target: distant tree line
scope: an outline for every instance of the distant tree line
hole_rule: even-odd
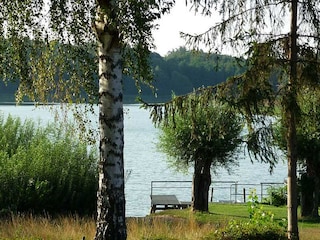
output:
[[[181,95],[191,92],[193,89],[205,86],[215,85],[224,81],[229,77],[243,72],[243,69],[234,57],[214,54],[210,55],[204,52],[191,52],[182,47],[172,51],[167,56],[163,57],[156,53],[152,53],[151,58],[151,62],[154,73],[153,89],[148,86],[141,86],[141,97],[147,101],[159,102],[171,99],[172,94]],[[18,82],[6,82],[0,81],[0,101],[14,101],[14,95],[18,88]],[[134,80],[131,77],[125,76],[124,81],[124,99],[126,103],[133,103],[138,95]],[[98,76],[96,76],[97,82],[98,80]]]
[[[153,85],[155,90],[153,90],[148,87],[142,87],[142,92],[141,96],[148,101],[157,101],[159,102],[171,99],[172,94],[181,95],[191,92],[195,89],[204,86],[210,86],[218,84],[225,81],[229,77],[240,73],[245,70],[241,68],[238,60],[230,56],[220,55],[215,54],[209,55],[203,51],[195,52],[189,51],[182,47],[172,51],[167,56],[163,57],[156,53],[151,54],[151,62],[155,76]],[[124,81],[124,91],[127,96],[133,96],[137,95],[137,91],[133,81],[127,77]],[[152,97],[154,91],[156,94],[157,98]]]

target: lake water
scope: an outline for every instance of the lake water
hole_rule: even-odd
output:
[[[158,129],[156,129],[149,118],[149,111],[139,108],[139,105],[125,105],[125,143],[124,152],[125,170],[130,173],[126,182],[125,188],[126,200],[126,216],[144,216],[148,214],[150,209],[150,201],[151,181],[192,181],[192,169],[187,173],[178,173],[171,169],[167,163],[165,155],[157,150],[156,146],[158,139]],[[263,182],[278,182],[283,183],[287,175],[286,164],[280,162],[275,169],[273,175],[269,175],[268,165],[255,162],[252,164],[247,156],[243,156],[239,158],[239,166],[233,168],[233,172],[230,176],[225,169],[218,170],[218,175],[211,176],[213,181],[237,181],[243,184],[259,184]],[[0,114],[18,116],[22,119],[29,118],[40,120],[44,123],[54,121],[54,118],[51,112],[45,108],[36,108],[33,106],[26,106],[2,105],[0,108]],[[177,195],[179,200],[184,201],[190,201],[190,196],[191,190],[186,188],[176,188],[174,189],[165,189],[165,193],[172,193]],[[213,201],[226,200],[230,199],[230,194],[229,190],[223,192],[215,190]]]

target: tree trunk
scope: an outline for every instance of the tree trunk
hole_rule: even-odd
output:
[[[288,168],[288,197],[287,201],[288,213],[288,239],[299,239],[298,225],[297,208],[298,204],[297,193],[297,147],[296,124],[296,113],[297,109],[296,96],[297,70],[297,0],[292,0],[291,5],[291,24],[290,35],[290,53],[289,57],[290,63],[290,73],[285,104],[285,113],[288,131],[287,134]]]
[[[313,208],[313,195],[314,189],[313,178],[309,177],[307,173],[303,173],[300,180],[301,192],[301,215],[302,217],[311,216]]]
[[[123,151],[124,142],[123,131],[123,100],[122,77],[121,52],[119,35],[118,31],[109,26],[105,15],[110,9],[101,10],[100,6],[95,24],[95,30],[98,38],[99,70],[99,106],[100,150],[100,157],[98,166],[99,174],[99,187],[97,195],[97,226],[95,240],[101,240],[105,239],[120,240],[127,239],[125,216],[124,174]],[[111,7],[106,3],[106,7]]]
[[[319,195],[319,182],[318,171],[318,155],[315,151],[311,152],[311,158],[307,158],[306,161],[307,168],[306,169],[306,173],[302,174],[301,179],[301,216],[307,217],[306,216],[317,218],[318,217],[319,217],[318,209]]]
[[[192,203],[191,207],[193,211],[203,211],[208,212],[209,190],[209,189],[211,182],[211,175],[210,173],[211,161],[197,160],[195,162],[195,166],[193,178],[192,193]]]
[[[314,184],[313,201],[313,206],[312,213],[312,217],[317,218],[319,217],[319,212],[318,207],[319,209],[319,188],[320,186],[319,182],[319,178],[318,176],[314,176],[313,181],[314,179]]]

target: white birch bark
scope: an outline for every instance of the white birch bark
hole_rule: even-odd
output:
[[[99,187],[97,195],[97,229],[95,239],[98,240],[107,239],[118,240],[126,239],[125,205],[124,184],[124,174],[123,151],[124,142],[123,131],[123,100],[122,77],[122,57],[118,31],[110,30],[103,12],[101,12],[101,17],[97,19],[95,26],[99,44],[99,117],[100,139],[100,156],[98,168],[99,168]]]

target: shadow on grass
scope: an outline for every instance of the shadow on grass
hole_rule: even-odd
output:
[[[244,219],[248,219],[248,216],[239,215],[235,214],[229,214],[223,213],[225,214],[221,213],[210,212],[206,213],[208,214],[219,217],[220,218],[231,218],[242,219],[246,220]]]
[[[320,217],[300,217],[298,221],[302,223],[317,224],[319,224],[320,222]]]

